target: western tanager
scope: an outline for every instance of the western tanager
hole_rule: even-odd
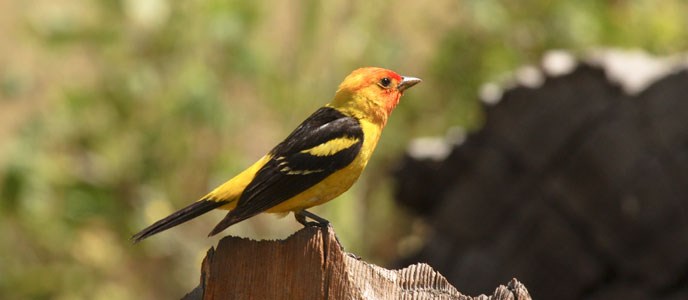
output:
[[[134,235],[132,239],[137,242],[157,233],[178,225],[216,208],[230,210],[225,218],[209,233],[210,237],[232,225],[263,212],[274,213],[294,212],[296,220],[305,226],[307,217],[324,225],[328,221],[305,210],[333,199],[349,189],[359,177],[369,160],[391,113],[405,90],[420,82],[418,78],[401,76],[392,71],[380,68],[368,67],[355,70],[341,82],[332,102],[319,109],[299,125],[288,137],[255,163],[228,181],[216,188],[196,202],[158,221]]]

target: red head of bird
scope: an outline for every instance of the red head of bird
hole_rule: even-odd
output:
[[[335,97],[330,105],[363,119],[367,119],[372,122],[384,126],[389,116],[398,103],[401,96],[406,89],[420,82],[420,79],[412,77],[402,76],[390,70],[374,67],[367,67],[355,70],[344,79],[336,93]]]

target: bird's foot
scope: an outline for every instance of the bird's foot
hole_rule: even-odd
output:
[[[305,210],[299,211],[294,213],[294,215],[296,220],[305,227],[319,227],[326,228],[330,225],[329,221],[312,213]],[[311,219],[315,221],[307,221],[306,218]]]
[[[294,213],[296,220],[300,223],[305,227],[319,227],[322,229],[327,230],[331,225],[329,221],[312,213],[305,210],[302,210]],[[339,246],[341,251],[344,252],[344,248],[336,235],[334,235],[336,241]],[[358,260],[361,258],[353,254],[348,253],[346,254]],[[315,220],[310,222],[306,220],[306,217],[310,219]]]
[[[357,260],[361,260],[361,257],[353,253],[345,252],[344,252],[346,255]],[[341,248],[342,250],[343,252],[343,247]]]

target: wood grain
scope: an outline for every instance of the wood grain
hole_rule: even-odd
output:
[[[506,299],[521,300],[530,299],[528,292],[521,283],[514,279],[506,286],[499,286],[491,296],[470,297],[461,294],[440,274],[426,264],[415,264],[400,270],[388,270],[361,260],[343,251],[332,228],[306,227],[285,240],[271,241],[255,241],[248,239],[229,236],[222,239],[216,249],[210,249],[202,264],[201,273],[201,281],[198,287],[184,297],[185,300],[206,299],[218,300],[223,299]]]

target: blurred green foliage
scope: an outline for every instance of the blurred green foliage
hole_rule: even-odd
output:
[[[410,238],[422,231],[421,225],[391,201],[388,172],[410,138],[422,135],[442,135],[450,125],[478,129],[482,118],[477,96],[480,84],[497,79],[522,64],[535,64],[547,49],[568,49],[578,54],[588,48],[613,46],[645,49],[658,55],[684,51],[688,45],[688,4],[684,1],[493,1],[287,1],[267,2],[204,0],[184,1],[152,0],[95,1],[69,0],[56,3],[49,1],[11,1],[0,4],[0,34],[5,37],[0,45],[0,268],[0,299],[157,299],[178,298],[198,284],[199,264],[207,249],[218,240],[204,237],[223,213],[210,214],[132,247],[128,238],[144,226],[194,200],[265,153],[311,112],[329,100],[341,79],[357,66],[383,66],[425,81],[406,94],[389,123],[374,160],[357,186],[349,193],[315,211],[332,220],[347,249],[383,265],[397,258]],[[284,237],[299,228],[291,218],[256,217],[224,233],[262,238]]]

